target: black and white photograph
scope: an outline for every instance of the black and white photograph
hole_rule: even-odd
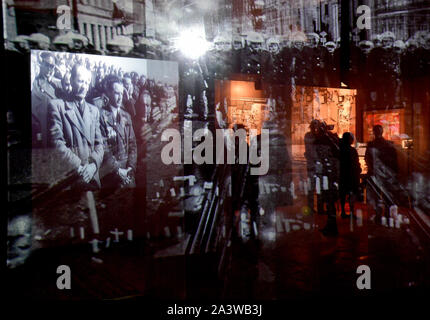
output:
[[[2,13],[7,136],[5,145],[7,205],[7,288],[10,298],[46,301],[119,300],[150,304],[157,318],[253,316],[273,320],[273,310],[311,301],[324,306],[336,301],[353,305],[355,300],[387,302],[425,299],[430,283],[430,4],[423,0],[42,0],[2,0]]]

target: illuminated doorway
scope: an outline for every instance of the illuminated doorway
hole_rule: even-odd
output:
[[[357,90],[353,89],[296,86],[296,88],[292,95],[293,100],[292,107],[292,150],[294,159],[303,159],[305,150],[304,145],[304,136],[309,130],[309,125],[312,119],[316,119],[324,121],[329,125],[334,125],[332,132],[341,137],[344,132],[350,132],[356,135],[356,100]]]

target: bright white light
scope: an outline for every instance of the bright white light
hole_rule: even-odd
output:
[[[187,57],[192,59],[196,59],[203,55],[209,48],[210,43],[205,40],[204,35],[204,30],[194,29],[190,29],[182,31],[175,41],[175,47],[183,53]]]

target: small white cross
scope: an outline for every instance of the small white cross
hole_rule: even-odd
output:
[[[115,238],[114,242],[117,242],[115,243],[119,242],[119,236],[125,233],[123,232],[118,231],[117,227],[116,229],[115,227],[115,231],[111,231],[109,232],[115,236]]]

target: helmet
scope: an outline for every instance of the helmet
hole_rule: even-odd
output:
[[[385,48],[389,48],[393,47],[394,41],[395,41],[395,37],[394,33],[390,31],[385,31],[381,36],[382,46]]]
[[[298,49],[301,49],[306,41],[306,36],[303,32],[297,31],[295,32],[293,32],[291,36],[291,40],[293,44],[294,47]]]
[[[400,53],[405,50],[406,46],[404,42],[402,40],[398,40],[394,42],[393,47],[396,52]]]
[[[256,32],[249,32],[247,36],[246,41],[249,48],[254,51],[258,51],[262,49],[262,46],[264,42],[264,40],[261,34]]]
[[[269,51],[270,52],[274,54],[279,53],[280,49],[280,42],[277,37],[273,37],[271,38],[270,38],[266,41],[267,47]]]
[[[17,43],[28,43],[28,41],[30,38],[29,36],[23,35],[19,35],[15,37],[12,41],[12,42]]]
[[[334,52],[335,48],[336,50],[336,45],[333,41],[329,41],[325,43],[325,46],[330,53]]]
[[[372,36],[372,40],[374,44],[375,47],[380,47],[382,44],[382,38],[380,34],[377,34]]]
[[[221,35],[216,36],[213,42],[217,51],[227,51],[231,49],[231,38],[230,38],[225,35]]]
[[[428,33],[424,36],[423,47],[428,50],[429,48],[430,50],[430,33]]]
[[[234,35],[232,41],[233,39],[233,48],[236,50],[238,50],[244,47],[243,43],[243,39],[238,35]]]
[[[109,50],[120,53],[127,53],[131,51],[134,45],[133,40],[130,38],[126,36],[119,35],[110,40],[107,45]]]
[[[280,43],[282,48],[287,47],[291,46],[290,45],[290,35],[284,35],[280,37]]]
[[[417,48],[418,48],[418,41],[415,40],[411,38],[410,39],[406,41],[406,46],[408,50],[413,50]]]
[[[318,45],[320,38],[318,34],[316,33],[308,33],[307,36],[307,41],[309,46],[312,47],[316,47]]]
[[[12,41],[14,44],[16,49],[21,52],[25,52],[29,50],[30,49],[29,44],[29,36],[23,35],[17,35]]]
[[[33,48],[37,48],[42,49],[44,50],[49,49],[50,43],[50,39],[46,35],[39,33],[34,33],[32,34],[31,34],[28,40],[30,44]]]
[[[366,40],[364,40],[359,42],[359,48],[364,52],[367,54],[374,48],[374,46],[373,42]]]
[[[381,36],[381,40],[388,39],[392,39],[393,41],[395,40],[395,36],[393,32],[389,31],[384,32]]]

